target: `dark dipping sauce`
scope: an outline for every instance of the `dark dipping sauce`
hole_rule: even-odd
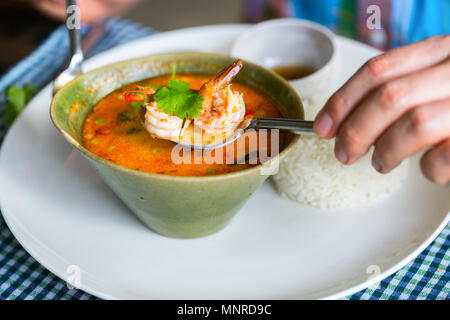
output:
[[[287,80],[292,80],[302,78],[310,75],[316,71],[316,70],[310,67],[307,67],[299,65],[288,65],[284,66],[280,66],[274,67],[271,69],[280,75]]]

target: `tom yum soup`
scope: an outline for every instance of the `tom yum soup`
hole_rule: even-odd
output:
[[[246,133],[233,143],[221,148],[208,151],[185,149],[176,142],[191,141],[199,131],[204,141],[210,141],[230,135],[246,118],[259,117],[281,118],[281,114],[271,100],[261,92],[243,83],[231,82],[242,66],[239,60],[215,76],[200,74],[183,74],[159,76],[125,86],[111,93],[98,102],[86,118],[83,129],[83,143],[88,150],[105,159],[131,169],[160,174],[184,176],[202,176],[229,173],[249,168],[264,162],[262,155],[270,157],[275,156],[284,146],[284,135],[260,130]]]

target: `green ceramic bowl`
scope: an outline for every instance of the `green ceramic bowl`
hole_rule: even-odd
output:
[[[61,133],[86,159],[104,181],[143,223],[151,229],[163,235],[180,238],[190,238],[208,235],[224,228],[260,185],[267,179],[266,168],[287,155],[298,138],[294,136],[281,153],[267,162],[265,168],[261,165],[233,173],[212,176],[196,177],[183,177],[141,172],[123,167],[101,158],[84,148],[82,144],[82,131],[84,120],[91,109],[97,102],[112,91],[129,83],[160,75],[170,74],[172,64],[175,63],[178,74],[185,73],[214,74],[235,60],[231,57],[222,55],[205,53],[168,53],[133,59],[105,66],[82,75],[68,84],[56,94],[51,104],[50,113],[53,123]],[[244,66],[235,81],[243,82],[267,94],[275,103],[284,117],[303,119],[304,114],[301,100],[293,88],[283,79],[275,73],[257,65],[244,61]]]

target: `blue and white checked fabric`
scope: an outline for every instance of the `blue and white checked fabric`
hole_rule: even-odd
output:
[[[2,115],[5,104],[5,97],[3,93],[8,87],[14,84],[20,87],[29,84],[41,88],[47,84],[56,77],[69,55],[69,41],[66,28],[62,26],[57,29],[31,54],[6,72],[0,79],[0,115]],[[126,20],[114,18],[107,21],[105,25],[105,33],[102,39],[89,54],[87,58],[108,49],[123,43],[145,36],[149,35],[156,32],[148,28]],[[0,142],[6,132],[3,122],[3,117],[0,117]],[[90,28],[82,28],[81,34],[86,34]]]
[[[376,287],[361,291],[346,298],[351,300],[364,299],[450,299],[450,272],[449,268],[450,252],[450,223],[433,243],[414,260],[395,274],[383,280]],[[68,289],[65,282],[48,271],[27,253],[14,237],[0,214],[0,299],[97,299],[81,290]],[[68,55],[69,47],[66,31],[64,27],[60,27],[51,34],[36,51],[12,68],[0,78],[0,92],[4,92],[6,88],[13,84],[21,86],[30,84],[41,88],[52,80]],[[106,32],[103,38],[91,52],[91,56],[119,44],[127,42],[143,36],[153,34],[153,30],[122,19],[111,19],[106,24]],[[0,118],[1,120],[6,98],[1,94],[0,99]],[[0,119],[0,141],[4,135],[5,131],[3,124]]]

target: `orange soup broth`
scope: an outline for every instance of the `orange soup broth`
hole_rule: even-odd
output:
[[[196,150],[198,156],[202,157],[200,163],[194,163],[194,152],[192,152],[192,160],[190,164],[183,163],[177,164],[172,161],[172,150],[176,144],[170,141],[152,137],[145,130],[141,124],[137,111],[130,103],[123,100],[123,93],[128,90],[135,89],[136,84],[130,84],[115,91],[105,97],[95,105],[85,121],[83,129],[83,136],[84,146],[90,151],[102,158],[131,169],[154,173],[182,176],[199,176],[223,174],[245,169],[259,164],[260,159],[256,158],[257,163],[247,161],[243,164],[235,164],[238,158],[256,154],[249,147],[248,138],[242,137],[238,139],[244,139],[245,150],[236,150],[237,140],[234,144],[234,149],[230,146],[219,151],[204,151]],[[281,114],[272,102],[262,93],[246,85],[237,82],[233,82],[231,89],[243,93],[246,109],[246,118],[257,117],[263,117],[282,118]],[[194,74],[196,75],[177,75],[176,78],[189,83],[191,89],[199,89],[203,83],[208,80],[210,76]],[[142,81],[137,84],[151,86],[167,86],[170,76],[160,76]],[[259,133],[255,133],[257,137],[259,151],[263,147],[267,148],[267,154],[272,156],[270,148],[270,133],[267,133],[268,140],[260,141]],[[217,163],[207,164],[208,157],[221,158],[214,152],[222,152],[223,161],[214,161]],[[280,151],[282,149],[285,137],[280,133],[279,138]]]

